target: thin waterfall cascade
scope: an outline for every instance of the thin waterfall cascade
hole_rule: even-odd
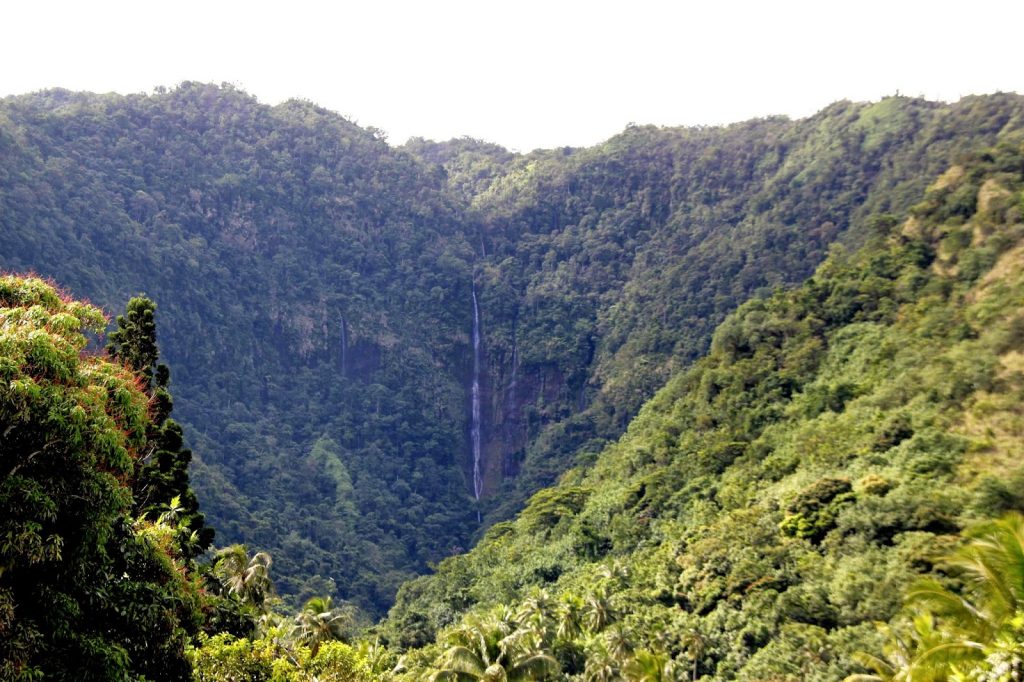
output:
[[[473,306],[473,325],[472,338],[474,358],[473,363],[473,376],[471,392],[471,434],[473,457],[473,482],[475,499],[479,502],[483,489],[483,484],[481,466],[482,451],[481,442],[481,399],[480,376],[481,367],[480,356],[481,352],[480,321],[479,307],[475,287],[472,294]]]
[[[341,372],[343,377],[346,376],[347,370],[348,336],[347,331],[347,324],[345,318],[341,317]]]
[[[510,380],[507,388],[506,399],[506,411],[511,415],[515,408],[517,384],[518,349],[515,343],[513,347],[512,364]]]

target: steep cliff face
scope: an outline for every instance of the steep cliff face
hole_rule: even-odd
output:
[[[526,457],[527,448],[539,437],[545,427],[569,415],[571,409],[581,413],[586,407],[580,401],[568,408],[569,397],[566,393],[566,381],[559,367],[555,365],[520,367],[514,351],[506,366],[495,364],[485,352],[484,357],[488,373],[484,374],[481,381],[482,402],[485,408],[482,412],[483,494],[484,502],[493,506],[502,493],[503,487],[519,476]]]

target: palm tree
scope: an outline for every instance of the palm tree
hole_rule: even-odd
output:
[[[521,623],[542,634],[545,641],[549,640],[550,630],[555,620],[556,604],[545,589],[534,589],[516,613],[516,619]]]
[[[944,588],[934,581],[923,581],[911,588],[907,601],[924,605],[941,617],[950,629],[978,641],[990,641],[1015,616],[1024,612],[1024,514],[1011,513],[998,520],[981,525],[968,532],[969,542],[955,553],[946,563],[959,574],[964,584],[963,595],[958,595]]]
[[[602,585],[586,596],[584,603],[584,623],[589,633],[597,633],[603,630],[609,625],[616,620],[617,616],[611,604],[606,587]]]
[[[927,682],[946,679],[951,674],[968,674],[983,661],[989,649],[1007,642],[1019,642],[1020,623],[1024,620],[1024,516],[1016,512],[976,527],[967,533],[969,541],[945,562],[959,577],[963,586],[961,593],[953,592],[934,580],[921,580],[908,591],[907,606],[921,611],[913,620],[914,628],[909,641],[894,637],[888,646],[885,659],[861,653],[858,660],[876,671],[876,675],[851,676],[848,680],[906,680],[910,682]]]
[[[567,642],[571,641],[579,637],[582,632],[583,606],[583,600],[575,595],[568,594],[563,596],[555,607],[555,634],[558,639]]]
[[[300,643],[309,645],[311,657],[315,658],[320,646],[324,642],[343,639],[352,627],[352,617],[350,611],[335,606],[331,597],[311,597],[304,605],[300,613],[296,616],[291,638]]]
[[[620,623],[608,629],[604,634],[604,640],[608,650],[613,657],[620,661],[624,661],[629,655],[633,648],[633,643],[630,636],[630,632]]]
[[[499,607],[493,611],[482,616],[472,615],[465,619],[462,626],[450,632],[448,638],[451,645],[439,659],[437,672],[431,677],[432,681],[457,681],[480,680],[486,682],[524,682],[544,679],[558,672],[558,662],[542,648],[543,636],[529,625],[519,626],[508,607]]]
[[[599,638],[595,637],[589,643],[587,647],[585,668],[583,678],[587,682],[610,682],[621,679],[619,662],[608,649],[605,643]]]
[[[623,667],[622,672],[625,678],[634,682],[680,682],[685,678],[685,674],[666,653],[654,653],[644,650],[637,650],[634,654],[632,659]]]
[[[372,674],[378,678],[382,678],[386,672],[395,671],[396,666],[392,663],[391,658],[386,647],[382,646],[378,639],[371,643],[367,640],[362,640],[357,643],[355,648],[359,657],[365,660]]]
[[[929,613],[922,613],[914,617],[908,637],[903,637],[896,630],[885,624],[877,624],[878,629],[886,636],[888,642],[883,648],[883,657],[863,652],[854,653],[854,661],[873,671],[873,674],[856,674],[845,677],[844,682],[929,682],[945,680],[948,672],[935,654],[923,660],[919,660],[918,652],[927,651],[938,651],[937,647],[946,643],[942,634],[936,631],[934,617]]]
[[[925,608],[936,616],[946,641],[934,647],[919,652],[914,661],[915,665],[935,663],[953,668],[970,669],[985,657],[986,648],[998,640],[1013,636],[1019,619],[1024,616],[1024,515],[1015,512],[996,520],[978,526],[968,532],[969,542],[952,555],[946,562],[963,582],[962,594],[950,591],[934,580],[924,580],[913,586],[908,595],[908,603]]]
[[[685,650],[686,655],[691,661],[691,680],[695,681],[697,679],[698,665],[703,656],[708,644],[707,640],[695,629],[690,629],[681,637],[681,643]]]
[[[272,560],[267,552],[258,552],[250,559],[244,546],[237,544],[220,550],[216,553],[213,573],[227,590],[229,595],[235,595],[243,602],[253,605],[262,610],[273,591],[272,583],[269,572]]]

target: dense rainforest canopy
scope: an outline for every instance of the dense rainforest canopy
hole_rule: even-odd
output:
[[[192,537],[192,529],[159,515],[151,520],[133,514],[134,501],[145,498],[147,509],[168,512],[172,498],[145,490],[144,463],[164,441],[158,431],[167,414],[154,419],[142,377],[102,356],[83,355],[88,333],[104,329],[106,321],[98,309],[63,296],[41,280],[0,277],[0,582],[0,678],[7,680],[52,679],[56,680],[183,679],[191,669],[185,657],[186,636],[198,630],[202,598],[186,567],[192,553],[180,539]]]
[[[333,607],[330,597],[311,599],[293,621],[270,612],[274,594],[268,570],[272,560],[263,552],[250,557],[243,546],[229,546],[198,562],[214,536],[199,510],[187,474],[190,452],[182,448],[181,431],[173,420],[168,367],[159,362],[153,302],[143,297],[132,298],[125,315],[118,317],[105,355],[87,351],[88,339],[105,328],[107,320],[98,308],[73,299],[40,279],[0,276],[0,602],[0,678],[6,682],[93,680],[165,681],[266,679],[251,676],[265,661],[276,682],[371,679],[373,657],[334,640],[354,632],[348,609]],[[231,665],[237,639],[255,633],[273,635],[273,645],[245,649],[240,668]]]
[[[314,594],[352,601],[371,613],[384,613],[402,582],[475,542],[479,531],[514,514],[528,497],[570,469],[585,472],[657,389],[708,349],[714,327],[741,302],[802,281],[838,239],[856,248],[878,227],[877,213],[905,216],[934,177],[970,151],[996,142],[1024,125],[1024,100],[1014,95],[973,96],[950,106],[897,96],[872,104],[838,103],[805,120],[767,119],[715,128],[630,127],[599,147],[515,153],[471,139],[390,146],[380,135],[304,101],[269,107],[230,87],[185,84],[171,91],[125,97],[52,91],[0,100],[0,268],[41,273],[113,311],[143,290],[159,303],[160,346],[174,373],[175,412],[194,451],[192,483],[219,540],[271,551],[278,590],[295,606]],[[474,290],[479,298],[482,333],[482,435],[484,496],[472,499],[470,406]],[[418,643],[448,621],[431,615],[421,635],[400,635]]]
[[[671,379],[643,408],[622,439],[604,450],[594,464],[566,471],[559,484],[535,494],[515,520],[494,525],[471,552],[441,562],[435,575],[408,582],[380,632],[391,646],[406,652],[399,679],[496,679],[481,672],[495,664],[510,675],[529,660],[536,679],[631,680],[701,679],[794,680],[1017,680],[1024,669],[1024,477],[1021,449],[1024,420],[1024,135],[963,160],[940,176],[903,220],[879,215],[866,245],[852,253],[840,246],[803,286],[744,304],[717,328],[708,355]],[[971,543],[954,552],[964,527],[971,527]],[[984,520],[1017,511],[996,524]]]

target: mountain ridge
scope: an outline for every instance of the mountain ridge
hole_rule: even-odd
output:
[[[869,213],[905,211],[926,182],[962,151],[991,142],[1022,124],[1022,98],[1010,95],[970,98],[949,106],[902,98],[869,105],[839,103],[804,121],[772,119],[713,129],[662,129],[637,125],[596,148],[513,154],[470,140],[390,146],[378,134],[304,101],[268,107],[237,90],[193,83],[149,96],[90,96],[60,91],[0,100],[0,228],[4,269],[38,271],[113,311],[141,290],[159,303],[161,347],[174,369],[175,404],[197,456],[194,484],[221,538],[272,550],[281,591],[294,602],[313,593],[333,593],[378,614],[388,607],[399,584],[473,541],[478,509],[489,524],[510,516],[527,497],[575,463],[589,463],[665,380],[704,352],[717,321],[745,298],[798,282],[821,260],[834,239],[862,240]],[[471,501],[469,431],[471,290],[480,293],[484,356],[483,401],[486,500],[479,508]]]
[[[745,303],[717,329],[709,354],[672,380],[647,402],[622,438],[605,449],[594,465],[567,471],[557,486],[537,493],[514,521],[496,524],[470,553],[443,561],[436,574],[406,584],[382,631],[391,645],[407,649],[404,679],[460,667],[449,646],[497,631],[559,661],[561,679],[626,678],[646,660],[659,660],[667,679],[726,679],[835,680],[860,671],[854,652],[881,650],[882,640],[873,623],[897,616],[900,594],[920,573],[935,573],[955,587],[955,576],[937,571],[961,528],[1024,505],[1019,448],[1021,434],[1021,318],[1024,217],[1024,141],[1019,134],[996,149],[981,151],[936,180],[904,221],[879,219],[866,246],[851,252],[839,247],[803,286]]]

